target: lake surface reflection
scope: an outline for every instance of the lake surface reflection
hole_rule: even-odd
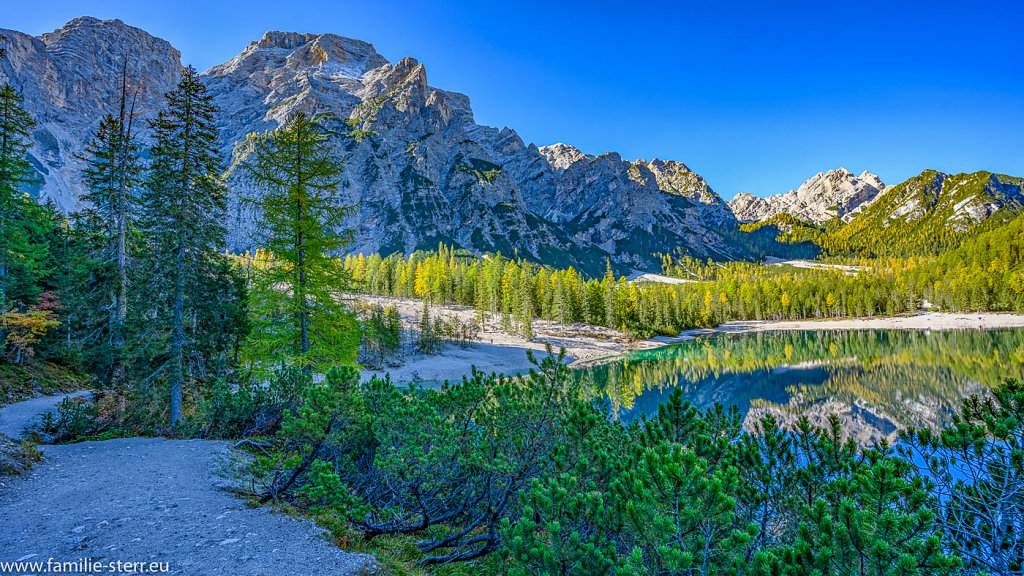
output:
[[[1021,379],[1024,373],[1024,329],[976,331],[868,331],[768,332],[734,335],[715,335],[621,357],[612,362],[573,372],[582,393],[607,398],[615,416],[625,422],[653,413],[675,388],[681,388],[685,398],[702,409],[717,403],[737,406],[745,415],[746,429],[770,412],[786,427],[802,416],[821,426],[831,413],[839,415],[846,429],[859,443],[867,444],[883,438],[893,441],[902,428],[942,427],[959,408],[962,397],[981,392],[1007,377]]]

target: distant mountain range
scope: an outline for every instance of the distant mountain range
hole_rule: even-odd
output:
[[[814,176],[797,190],[763,199],[742,193],[728,204],[696,173],[679,161],[627,161],[614,151],[596,157],[564,144],[539,147],[525,143],[513,129],[477,125],[467,95],[429,86],[424,66],[411,57],[392,64],[366,42],[333,35],[269,32],[232,59],[201,74],[219,110],[220,145],[227,166],[236,143],[251,133],[278,127],[291,111],[332,114],[336,147],[346,166],[340,199],[360,206],[348,224],[358,230],[351,252],[387,254],[434,248],[440,241],[478,253],[501,251],[557,266],[574,265],[592,273],[602,271],[607,258],[620,270],[657,268],[658,254],[679,251],[701,258],[741,258],[749,255],[737,239],[740,222],[762,221],[784,212],[817,225],[838,217],[854,227],[859,220],[883,227],[889,219],[926,218],[930,223],[961,227],[981,221],[1004,207],[1020,209],[1020,180],[999,176],[921,174],[927,182],[887,187],[868,171],[858,177],[841,168]],[[42,179],[33,193],[69,212],[81,206],[81,152],[102,115],[114,110],[119,98],[122,68],[127,64],[129,88],[139,93],[140,126],[162,106],[163,94],[175,86],[181,71],[180,53],[168,42],[119,21],[83,17],[39,38],[4,29],[6,56],[0,60],[0,83],[9,83],[24,94],[26,108],[38,123],[30,156]],[[228,173],[234,195],[228,224],[231,249],[247,249],[253,217],[236,199],[250,187],[241,173]],[[986,181],[971,197],[969,182]]]
[[[963,233],[1001,210],[1010,213],[1020,212],[1024,200],[1020,178],[981,171],[969,174],[949,175],[929,169],[899,185],[885,186],[875,174],[865,171],[858,177],[842,167],[810,178],[794,191],[762,198],[740,193],[728,204],[740,222],[766,221],[779,214],[788,214],[804,221],[820,225],[838,218],[853,236],[861,228],[887,228],[898,223],[924,227],[935,230],[944,229]]]
[[[616,152],[593,157],[564,144],[541,148],[524,142],[513,129],[477,125],[467,96],[429,86],[424,66],[410,57],[391,64],[368,43],[332,35],[269,32],[230,60],[202,74],[219,110],[218,127],[225,161],[246,134],[277,127],[291,111],[328,112],[335,117],[335,144],[347,167],[340,196],[361,206],[349,224],[359,229],[352,251],[391,253],[433,248],[441,241],[479,253],[500,251],[558,265],[572,264],[599,272],[608,257],[622,268],[649,268],[658,264],[655,254],[679,246],[698,257],[742,257],[721,233],[738,225],[727,205],[701,177],[677,161],[625,161]],[[180,54],[167,42],[119,21],[83,17],[39,38],[5,29],[7,55],[0,63],[0,79],[23,92],[27,109],[39,123],[31,156],[43,179],[36,193],[66,210],[77,209],[82,192],[79,158],[95,124],[118,103],[122,65],[128,63],[129,87],[140,89],[139,111],[148,118],[161,106],[162,94],[174,87],[181,69]],[[252,216],[234,201],[229,224],[232,248],[246,248]],[[229,176],[234,193],[244,192],[247,184],[239,173]]]
[[[803,183],[797,190],[764,198],[745,193],[738,194],[729,204],[737,219],[743,222],[764,221],[776,215],[786,213],[805,221],[820,224],[836,218],[848,219],[870,205],[885,191],[886,187],[877,176],[866,171],[858,177],[843,168],[824,173],[820,173]]]

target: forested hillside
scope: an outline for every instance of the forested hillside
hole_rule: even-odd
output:
[[[910,256],[918,254],[936,254],[955,246],[980,226],[996,227],[1024,209],[1024,179],[982,171],[969,174],[949,175],[930,170],[888,190],[863,212],[839,228],[821,243],[828,254],[842,255],[846,254],[872,256]]]
[[[689,258],[663,257],[663,273],[686,283],[631,282],[609,270],[601,279],[589,278],[572,268],[556,269],[496,256],[482,259],[441,246],[435,252],[417,252],[410,257],[348,256],[344,262],[358,289],[370,293],[474,306],[483,313],[499,314],[508,327],[530,335],[530,319],[537,317],[563,322],[585,322],[622,329],[641,336],[676,333],[687,328],[713,326],[732,319],[768,320],[886,315],[911,312],[927,304],[944,311],[1024,311],[1024,214],[978,235],[941,255],[857,260],[858,272],[841,269],[808,269],[737,262],[727,263],[703,262]],[[794,235],[810,228],[790,227]],[[825,233],[808,234],[808,242]]]
[[[1024,210],[1024,179],[985,171],[951,175],[931,170],[927,170],[903,183],[876,191],[869,198],[858,197],[861,201],[856,210],[845,212],[843,216],[812,220],[799,217],[812,208],[807,205],[789,205],[778,203],[770,214],[741,225],[741,231],[753,233],[746,241],[752,256],[789,256],[798,253],[803,257],[823,256],[830,259],[888,257],[935,256],[955,247],[980,232],[998,228]],[[825,194],[826,190],[807,201],[818,211],[834,200]]]

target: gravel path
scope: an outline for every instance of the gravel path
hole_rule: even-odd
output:
[[[264,508],[251,508],[224,488],[229,482],[215,472],[225,466],[231,451],[227,443],[201,440],[169,440],[157,438],[130,438],[68,445],[41,446],[45,458],[23,476],[0,478],[0,563],[17,561],[70,562],[88,559],[94,562],[155,562],[158,573],[166,562],[166,573],[196,575],[217,574],[278,576],[283,574],[322,575],[373,574],[373,557],[343,551],[321,537],[322,531],[310,522],[297,520]],[[18,422],[10,414],[27,414],[37,408],[12,405],[0,409],[6,422]],[[111,572],[106,563],[101,572]]]
[[[24,429],[39,420],[46,414],[55,410],[60,401],[69,397],[76,397],[88,394],[91,391],[79,391],[67,394],[40,397],[0,407],[0,433],[15,439],[20,438]]]

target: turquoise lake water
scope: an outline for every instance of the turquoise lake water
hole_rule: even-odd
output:
[[[936,428],[947,423],[965,395],[981,393],[1006,377],[1024,379],[1024,329],[977,331],[855,331],[771,332],[709,336],[648,351],[632,353],[605,364],[577,370],[573,374],[582,393],[607,400],[615,417],[627,422],[644,415],[651,416],[674,389],[682,389],[685,398],[702,409],[717,403],[736,406],[744,415],[747,429],[769,412],[786,425],[805,415],[815,424],[825,424],[829,414],[838,414],[849,434],[864,444],[883,438],[894,440],[899,430],[908,427]]]

